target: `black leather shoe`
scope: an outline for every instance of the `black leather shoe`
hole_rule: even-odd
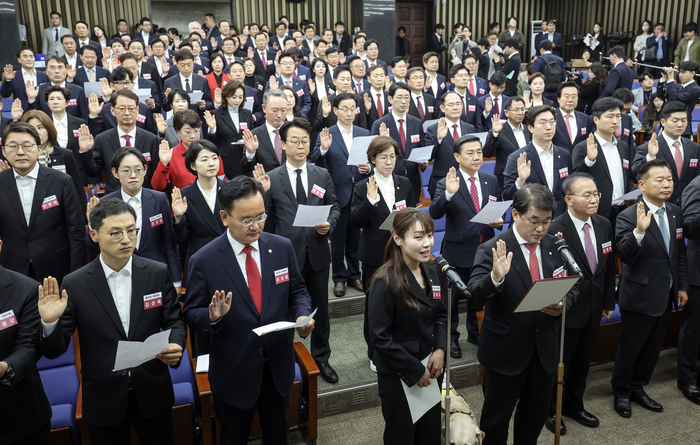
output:
[[[692,402],[696,404],[700,405],[700,390],[697,385],[685,385],[679,382],[678,381],[677,386],[682,392],[685,397]]]
[[[598,427],[600,423],[598,419],[593,415],[585,410],[577,411],[566,410],[562,410],[562,415],[571,418],[579,423],[584,426],[593,428]]]
[[[546,420],[545,425],[549,431],[555,434],[556,420],[556,415],[550,415],[552,416],[548,416]],[[560,435],[565,435],[566,433],[566,427],[562,418],[560,425]]]
[[[341,282],[334,284],[333,292],[336,297],[343,297],[345,294],[345,283]]]
[[[337,383],[339,380],[338,376],[334,369],[326,362],[322,363],[317,363],[320,373],[321,377],[327,382],[332,383]]]
[[[663,411],[663,406],[649,397],[643,390],[637,390],[633,391],[630,399],[644,408],[651,411],[655,412],[659,412]]]
[[[453,358],[461,358],[462,354],[461,349],[457,341],[452,341],[450,347],[450,356]]]
[[[625,418],[631,418],[631,404],[629,398],[615,398],[614,403],[614,410],[621,416]]]

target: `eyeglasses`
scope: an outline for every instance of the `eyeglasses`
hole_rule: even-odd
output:
[[[302,140],[289,140],[284,142],[286,143],[296,147],[303,146],[305,147],[310,146],[310,140],[306,139]]]
[[[574,195],[572,194],[568,196],[571,196],[582,197],[584,200],[589,201],[592,199],[598,200],[602,198],[602,194],[599,192],[593,194],[589,193],[582,195]]]
[[[543,221],[532,221],[525,217],[521,215],[522,216],[519,217],[528,222],[531,228],[541,227],[545,229],[549,227],[551,225],[552,221],[551,219]]]
[[[292,62],[287,61],[283,62],[280,62],[280,65],[283,66],[291,66],[295,65],[295,62]]]
[[[353,114],[356,112],[356,108],[336,108],[336,110],[342,113],[349,114]]]
[[[4,147],[6,151],[11,152],[16,152],[20,147],[22,148],[24,152],[29,152],[33,151],[34,147],[37,147],[37,144],[29,143],[19,144],[13,143],[9,143],[11,144],[6,144]]]
[[[255,222],[261,223],[265,221],[267,219],[267,215],[266,213],[262,213],[259,215],[255,217],[249,217],[241,221],[234,217],[227,211],[225,211],[231,218],[237,221],[243,225],[247,227],[252,225]]]
[[[133,84],[133,81],[129,80],[124,80],[126,81],[121,81],[113,82],[113,85],[118,86],[127,86]]]
[[[463,106],[463,102],[459,101],[461,102],[454,102],[446,103],[444,104],[445,108],[462,108]]]
[[[392,101],[397,102],[406,102],[410,101],[410,96],[396,96],[394,97],[393,97]]]
[[[100,233],[108,234],[114,242],[118,242],[122,240],[125,232],[121,231],[109,232],[96,231]],[[129,239],[136,239],[138,235],[140,228],[134,228],[126,231],[126,234]]]
[[[134,174],[138,176],[142,175],[144,173],[144,169],[142,168],[138,168],[134,169],[123,169],[119,170],[119,173],[125,176],[130,177]]]
[[[118,107],[113,108],[120,113],[124,113],[128,111],[130,113],[134,113],[139,109],[136,107],[127,107],[121,106],[119,107]]]
[[[270,112],[269,113],[274,115],[277,114],[286,114],[286,109],[268,109],[267,108],[266,113]]]

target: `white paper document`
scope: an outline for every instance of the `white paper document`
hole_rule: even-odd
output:
[[[395,217],[399,210],[394,209],[387,218],[380,226],[380,229],[383,230],[392,231],[393,229],[393,221]]]
[[[190,96],[190,103],[194,105],[195,104],[199,101],[203,99],[203,92],[201,91],[194,91],[187,94]]]
[[[101,85],[100,82],[85,82],[83,85],[85,95],[88,100],[90,96],[93,92],[99,99],[102,95]]]
[[[638,188],[630,192],[629,192],[611,203],[614,205],[618,205],[622,204],[625,200],[634,199],[638,197],[638,196],[642,194],[642,190]]]
[[[205,354],[197,357],[196,369],[196,373],[207,373],[209,368],[209,354]]]
[[[155,358],[157,354],[168,348],[169,344],[169,337],[171,329],[150,336],[144,342],[126,341],[119,341],[118,344],[116,357],[113,371],[118,371],[136,367]]]
[[[368,163],[367,154],[367,150],[369,146],[372,141],[376,136],[369,136],[357,137],[353,139],[352,146],[350,150],[348,158],[347,165],[357,165],[361,163]]]
[[[488,132],[484,132],[480,133],[474,133],[470,135],[475,136],[476,136],[480,139],[482,146],[485,145],[488,134]]]
[[[253,332],[260,336],[273,332],[302,327],[306,326],[313,318],[317,310],[316,308],[309,316],[299,322],[293,322],[283,321],[277,322],[253,329]]]
[[[246,109],[252,112],[253,112],[254,102],[255,101],[246,101],[244,104],[244,109]]]
[[[421,388],[416,384],[412,387],[408,387],[405,382],[401,380],[402,385],[409,407],[413,423],[415,424],[423,415],[437,404],[441,402],[442,398],[441,392],[437,380],[431,381],[429,386]],[[426,366],[431,355],[422,360],[421,363]]]
[[[145,104],[145,101],[151,97],[151,90],[146,88],[142,88],[144,89],[136,89],[132,91],[139,97],[140,102]]]
[[[513,313],[538,311],[550,305],[559,303],[573,287],[580,278],[577,274],[573,276],[558,278],[552,278],[536,281],[521,301],[519,305],[514,309]]]
[[[417,163],[421,163],[429,161],[432,154],[433,146],[428,146],[422,147],[413,148],[407,160],[413,162]]]
[[[512,203],[512,199],[508,201],[499,201],[490,202],[479,211],[470,221],[474,223],[488,224],[495,221],[499,220],[503,215],[505,211],[509,208]]]
[[[293,224],[294,227],[314,227],[326,223],[328,219],[329,213],[333,205],[313,206],[299,204],[297,210]]]

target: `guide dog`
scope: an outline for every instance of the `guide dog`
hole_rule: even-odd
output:
[[[481,445],[485,435],[478,427],[476,419],[472,411],[464,398],[460,395],[452,395],[450,402],[450,445]],[[445,409],[444,396],[443,395],[442,405],[443,413]],[[443,426],[444,424],[444,413],[443,415]],[[444,427],[442,431],[444,438]]]

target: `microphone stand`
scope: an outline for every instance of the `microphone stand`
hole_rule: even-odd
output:
[[[451,302],[452,290],[453,283],[449,280],[445,279],[445,283],[447,288],[447,303],[447,346],[445,362],[445,374],[444,383],[446,386],[446,391],[444,399],[445,407],[445,444],[450,444],[450,417],[451,413],[450,410],[451,398],[450,375],[451,357],[449,353],[449,347],[451,343],[451,322],[452,306]]]
[[[564,376],[564,350],[565,328],[567,297],[565,295],[562,313],[561,335],[560,340],[560,354],[557,372],[557,390],[555,432],[555,445],[560,445],[560,435],[561,415],[563,394]]]
[[[646,64],[638,62],[633,62],[635,65],[652,68],[654,69],[658,69],[662,71],[664,70],[664,67],[660,67],[658,66]],[[671,67],[669,67],[671,71],[678,72],[679,70],[675,68]],[[605,56],[601,56],[601,59],[605,59],[610,60],[610,58]],[[695,77],[700,77],[700,74],[696,74]]]

